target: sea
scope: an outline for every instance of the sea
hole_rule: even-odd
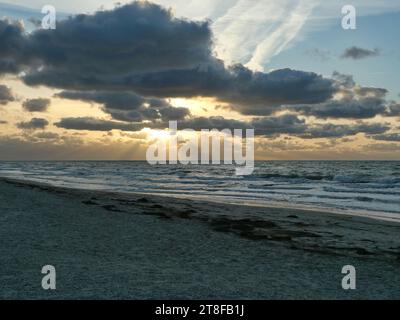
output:
[[[0,162],[0,176],[44,183],[62,187],[130,193],[154,194],[167,196],[255,206],[295,208],[367,216],[387,220],[400,220],[400,161],[256,161],[254,173],[248,176],[235,176],[235,167],[231,165],[151,165],[144,161],[45,161],[19,162]]]

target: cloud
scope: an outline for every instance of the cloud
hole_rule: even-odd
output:
[[[306,116],[313,116],[324,119],[330,118],[337,119],[366,119],[373,118],[377,115],[386,113],[386,101],[383,99],[375,97],[365,97],[358,99],[345,97],[345,98],[338,100],[330,100],[330,101],[312,106],[306,106],[296,107],[293,109]]]
[[[334,71],[332,75],[332,78],[336,80],[337,84],[345,88],[349,88],[347,89],[353,88],[356,84],[352,75],[344,74],[341,73],[337,71]]]
[[[371,138],[375,140],[386,141],[393,141],[400,142],[400,133],[391,133],[393,134],[389,134],[383,135],[384,134],[371,136]]]
[[[368,152],[371,152],[394,153],[394,160],[398,160],[398,153],[400,150],[400,144],[396,143],[372,143],[374,144],[370,144],[363,146],[363,149]]]
[[[317,4],[317,2],[313,0],[299,0],[294,8],[292,8],[288,14],[287,10],[284,14],[284,18],[276,29],[266,35],[265,39],[258,44],[252,57],[246,65],[250,68],[257,70],[263,70],[263,65],[268,62],[271,58],[284,50],[296,37],[301,30]]]
[[[204,130],[210,130],[214,129],[221,130],[227,129],[231,130],[236,129],[255,129],[256,135],[274,135],[305,132],[306,128],[305,121],[297,118],[295,115],[285,115],[277,117],[260,118],[252,121],[248,121],[229,119],[220,116],[206,117],[195,117],[178,121],[178,130],[189,129],[197,131]],[[65,118],[54,124],[60,128],[78,130],[105,131],[115,130],[128,131],[139,131],[145,127],[153,129],[165,129],[169,127],[169,121],[158,122],[140,123],[134,124],[114,121],[104,120],[86,117],[80,118]]]
[[[165,107],[167,108],[163,108],[159,109],[159,112],[163,121],[176,120],[182,120],[186,118],[190,115],[190,111],[186,108],[180,107]]]
[[[104,131],[116,130],[136,132],[144,127],[157,128],[168,128],[168,120],[179,120],[179,125],[193,129],[255,128],[257,135],[271,136],[290,135],[307,138],[338,137],[360,133],[371,134],[381,134],[387,131],[387,124],[373,125],[357,123],[353,125],[341,125],[312,123],[300,116],[313,116],[320,119],[368,119],[379,115],[394,116],[398,110],[390,105],[385,99],[387,91],[381,88],[360,87],[354,81],[353,77],[335,72],[331,80],[312,72],[299,71],[286,68],[267,72],[256,72],[241,64],[228,66],[214,55],[214,41],[209,22],[195,22],[174,17],[171,11],[147,2],[134,2],[111,10],[79,15],[58,22],[56,30],[37,30],[27,34],[21,24],[0,19],[0,41],[2,48],[0,55],[0,73],[16,73],[29,86],[43,85],[64,90],[57,94],[59,98],[97,103],[113,120],[90,118],[65,118],[54,124],[60,128],[79,130]],[[168,98],[178,97],[195,98],[200,96],[213,98],[243,115],[256,116],[251,120],[236,120],[219,117],[193,117],[187,108],[175,108],[168,102]],[[258,48],[259,55],[247,57],[258,65],[265,58],[285,47],[301,26],[303,17],[296,20],[295,15],[274,34],[274,41],[265,40]],[[313,6],[300,1],[295,12],[309,12]],[[364,58],[367,53],[355,53],[356,47],[348,49],[348,54],[354,59]],[[32,121],[18,124],[20,128],[38,127]],[[299,113],[278,115],[276,111],[288,111]],[[375,54],[380,52],[360,49]],[[282,41],[275,36],[282,35]]]
[[[129,91],[147,98],[190,97],[213,97],[222,102],[268,107],[284,104],[292,104],[305,103],[310,104],[323,102],[332,97],[335,92],[334,82],[314,73],[288,69],[276,70],[268,73],[254,72],[240,64],[228,67],[213,55],[213,39],[209,24],[205,22],[193,22],[173,17],[171,12],[157,5],[146,2],[135,2],[107,11],[101,11],[91,15],[78,15],[59,22],[56,30],[38,30],[26,35],[20,27],[16,27],[13,36],[7,36],[4,40],[8,49],[0,55],[13,62],[18,72],[24,70],[23,80],[29,85],[41,85],[68,90],[125,92]],[[11,25],[3,21],[3,25]]]
[[[356,94],[363,97],[367,97],[369,96],[381,98],[385,97],[388,92],[388,90],[383,88],[365,87],[356,87],[354,90]]]
[[[360,122],[354,125],[314,124],[309,124],[304,120],[293,114],[285,114],[280,116],[257,118],[249,121],[229,119],[220,116],[206,117],[195,117],[178,121],[178,130],[191,129],[196,131],[216,129],[220,131],[226,129],[232,130],[237,129],[254,129],[257,136],[272,137],[277,137],[283,135],[295,136],[307,139],[336,138],[363,133],[371,135],[382,134],[391,129],[388,124],[368,124]],[[60,128],[78,130],[101,131],[109,131],[113,130],[130,131],[136,132],[144,128],[159,129],[165,129],[169,128],[169,122],[141,123],[132,124],[86,117],[82,118],[65,118],[54,124]]]
[[[103,131],[119,130],[124,131],[139,131],[146,127],[154,129],[165,129],[169,127],[168,121],[143,123],[130,123],[106,120],[88,117],[80,117],[76,118],[64,118],[60,121],[54,124],[56,126],[60,128],[76,130]],[[250,128],[250,124],[243,121],[225,119],[222,117],[199,117],[178,121],[179,129],[191,129],[195,130],[210,129],[216,129],[220,130],[238,128]]]
[[[341,57],[345,59],[349,59],[358,60],[370,57],[374,57],[379,55],[380,51],[377,49],[372,50],[360,48],[361,47],[352,46],[354,47],[347,48],[344,52]]]
[[[100,131],[109,131],[113,130],[132,131],[138,131],[142,129],[145,125],[139,123],[135,124],[113,121],[108,120],[104,120],[88,117],[83,117],[73,118],[64,118],[53,124],[57,127],[67,129],[77,130]]]
[[[391,103],[388,107],[386,112],[385,115],[391,117],[396,117],[400,116],[400,103]]]
[[[15,100],[15,98],[10,88],[4,85],[1,85],[0,83],[0,105],[5,105]]]
[[[116,92],[94,91],[83,92],[81,91],[62,91],[54,96],[61,98],[74,100],[78,100],[102,104],[102,110],[110,115],[116,120],[131,122],[138,122],[146,120],[152,120],[152,121],[160,119],[165,120],[180,120],[190,115],[190,111],[186,108],[176,108],[172,106],[164,99],[149,98],[145,98],[131,92]]]
[[[49,123],[46,119],[38,118],[32,118],[30,121],[26,122],[21,122],[17,124],[17,127],[21,129],[28,130],[32,130],[45,129],[49,124]]]
[[[264,136],[285,134],[294,135],[301,134],[307,131],[308,127],[304,119],[300,119],[297,115],[289,114],[284,115],[275,117],[271,117],[257,118],[251,121],[252,126],[254,127],[257,135],[266,135]]]
[[[381,134],[389,130],[390,130],[390,126],[385,124],[371,124],[360,123],[353,125],[341,125],[327,124],[317,125],[310,128],[303,134],[299,136],[305,139],[328,138],[342,138],[342,137],[355,135],[360,133],[369,134]]]
[[[244,104],[232,102],[226,109],[236,111],[244,115],[259,116],[267,116],[283,110],[294,111],[302,115],[309,116],[313,116],[323,119],[366,119],[373,118],[378,115],[389,116],[396,116],[397,112],[397,106],[393,102],[391,107],[389,102],[385,99],[388,92],[385,88],[365,87],[357,85],[351,75],[342,74],[335,71],[332,77],[338,96],[332,99],[319,103],[292,106],[280,104],[269,106],[256,101],[252,104]]]
[[[219,67],[210,67],[204,69],[169,71],[130,77],[125,79],[126,83],[135,91],[141,94],[162,97],[192,97],[203,96],[214,97],[223,102],[233,103],[237,105],[278,106],[282,104],[311,103],[317,103],[329,99],[335,91],[332,81],[313,73],[284,69],[265,73],[253,72],[241,65],[237,65],[224,69],[221,64]]]
[[[379,115],[390,117],[396,115],[397,108],[396,105],[386,100],[387,90],[383,88],[367,87],[360,86],[355,83],[352,76],[334,72],[333,77],[336,81],[338,96],[325,102],[312,105],[302,105],[291,107],[287,107],[286,109],[294,111],[306,116],[313,116],[322,119],[368,119],[373,118]]]
[[[208,130],[216,129],[217,130],[222,130],[227,129],[231,130],[236,129],[248,129],[252,128],[251,124],[245,121],[239,120],[229,119],[219,116],[214,116],[212,117],[198,117],[184,120],[178,122],[178,129],[190,129],[194,130],[199,131],[203,129]],[[156,125],[161,128],[166,128],[168,124],[163,123]]]
[[[69,160],[124,160],[143,159],[143,155],[146,153],[146,146],[137,141],[129,140],[125,142],[117,141],[94,141],[90,143],[85,143],[79,138],[75,138],[60,136],[59,139],[45,139],[31,135],[27,137],[0,136],[0,148],[2,151],[0,155],[1,160]]]
[[[51,102],[50,99],[41,98],[37,98],[35,99],[28,99],[24,101],[22,105],[25,110],[31,112],[43,112],[47,111],[48,107],[49,107]]]
[[[178,121],[178,130],[186,129],[190,129],[198,131],[205,129],[206,130],[211,130],[215,129],[220,131],[226,129],[232,130],[237,129],[245,130],[246,129],[254,129],[256,135],[263,136],[273,136],[285,134],[291,134],[296,135],[307,131],[307,125],[304,120],[299,118],[295,115],[291,114],[284,114],[284,115],[273,117],[268,117],[256,118],[248,121],[232,119],[227,119],[221,116],[205,117],[195,117],[183,120],[184,121]],[[154,129],[163,129],[168,128],[168,123],[156,123],[154,124],[150,124],[149,127]]]
[[[60,135],[56,133],[52,132],[39,132],[34,135],[34,137],[43,140],[56,140],[60,139]]]
[[[27,43],[32,55],[42,60],[46,67],[39,74],[44,75],[53,72],[60,74],[65,72],[70,76],[83,81],[95,73],[103,76],[122,75],[129,71],[142,72],[149,72],[174,69],[185,69],[209,62],[210,58],[212,41],[211,33],[208,22],[195,22],[177,19],[173,17],[171,12],[157,5],[147,2],[133,2],[130,4],[118,7],[110,11],[99,11],[92,15],[81,14],[58,22],[56,30],[37,30],[27,37]]]
[[[248,121],[225,119],[221,117],[200,118],[188,119],[182,122],[178,122],[178,129],[185,129],[187,128],[196,130],[207,129],[215,129],[219,130],[228,129],[254,129],[257,136],[274,137],[282,135],[296,136],[307,139],[334,138],[340,138],[355,135],[360,133],[371,134],[381,134],[391,129],[389,124],[367,124],[362,122],[352,125],[320,124],[310,124],[296,115],[292,114],[285,114],[279,116],[258,118]],[[167,128],[167,124],[163,124],[163,128]]]
[[[316,3],[314,0],[302,0],[298,1],[288,0],[282,0],[278,2],[265,0],[256,1],[250,0],[238,0],[234,1],[225,1],[230,4],[216,17],[213,20],[212,28],[216,36],[216,51],[219,57],[230,63],[233,62],[239,62],[244,64],[253,70],[262,71],[265,64],[269,62],[272,57],[278,54],[288,47],[292,43],[298,39],[298,35],[303,28]],[[207,5],[212,7],[219,3],[219,6],[225,2],[224,1],[213,1]],[[264,14],[267,12],[272,14]]]
[[[1,46],[0,55],[0,74],[11,73],[18,73],[23,66],[29,65],[33,62],[29,53],[28,54],[26,38],[24,35],[24,28],[22,23],[17,21],[11,21],[7,19],[2,19],[4,20],[0,20],[0,42]]]

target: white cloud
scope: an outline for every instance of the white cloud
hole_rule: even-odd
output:
[[[302,28],[311,14],[313,9],[317,6],[317,1],[307,0],[301,0],[298,5],[287,14],[285,15],[285,19],[282,19],[272,33],[268,34],[265,34],[265,39],[257,45],[253,55],[246,65],[248,67],[255,70],[262,71],[264,70],[264,66],[273,56],[277,55],[290,45],[297,37]]]

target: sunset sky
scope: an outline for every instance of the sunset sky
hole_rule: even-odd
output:
[[[311,0],[156,0],[152,2],[121,1],[117,7],[115,1],[101,0],[79,1],[37,0],[0,1],[0,160],[7,160],[131,160],[144,159],[146,147],[168,127],[168,120],[177,120],[180,129],[236,129],[255,128],[256,159],[400,159],[400,40],[400,1],[376,0],[333,1]],[[57,25],[55,30],[41,30],[42,5],[51,4],[57,9]],[[342,6],[351,3],[357,9],[357,30],[342,29]]]

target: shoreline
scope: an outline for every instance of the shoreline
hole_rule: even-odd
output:
[[[367,218],[282,208],[252,207],[163,197],[151,195],[70,189],[37,183],[0,178],[1,203],[0,207],[1,231],[5,239],[2,255],[10,262],[3,269],[6,286],[0,296],[36,298],[47,294],[34,288],[29,277],[21,282],[31,291],[27,294],[11,288],[19,285],[18,274],[10,278],[7,271],[12,273],[20,269],[23,274],[29,274],[30,264],[20,262],[29,256],[32,264],[48,264],[54,258],[58,265],[86,269],[94,264],[101,268],[91,275],[99,282],[93,283],[85,278],[82,285],[94,289],[87,293],[83,288],[69,287],[56,294],[55,298],[73,297],[106,298],[115,296],[119,298],[200,298],[239,298],[259,299],[268,298],[302,298],[311,286],[318,289],[310,296],[331,299],[347,297],[400,297],[400,283],[394,280],[400,263],[400,242],[398,238],[399,224]],[[368,278],[368,283],[373,282],[380,291],[375,293],[363,292],[345,293],[340,287],[341,267],[350,263],[357,265]],[[142,281],[140,292],[132,295],[104,278],[119,273],[127,270],[127,282]],[[281,293],[271,292],[268,286],[273,281],[283,288]],[[65,269],[62,273],[67,273],[72,280],[80,277],[79,272]],[[161,289],[151,279],[151,274],[164,284]],[[383,280],[381,274],[374,280],[377,271],[385,272]],[[261,281],[268,281],[259,288],[255,287]],[[107,285],[113,288],[109,294],[106,290]],[[216,283],[225,289],[220,292]],[[299,277],[308,280],[303,284]],[[184,281],[176,283],[175,278]]]
[[[74,190],[82,192],[95,192],[107,194],[117,194],[125,196],[134,195],[132,196],[138,195],[151,197],[162,198],[168,201],[168,199],[175,199],[185,201],[193,201],[198,202],[213,203],[231,206],[240,206],[270,209],[284,209],[302,212],[315,213],[329,215],[335,215],[369,219],[398,224],[400,223],[400,217],[394,213],[385,212],[369,211],[360,210],[354,211],[348,211],[331,208],[320,208],[316,206],[295,204],[291,205],[284,203],[269,201],[268,204],[252,202],[235,202],[227,203],[222,200],[211,199],[207,199],[207,196],[177,196],[174,194],[138,192],[119,192],[108,190],[85,189],[83,188],[59,186],[49,183],[35,181],[27,179],[12,178],[0,176],[0,181],[7,181],[24,185],[50,187],[59,189]]]

